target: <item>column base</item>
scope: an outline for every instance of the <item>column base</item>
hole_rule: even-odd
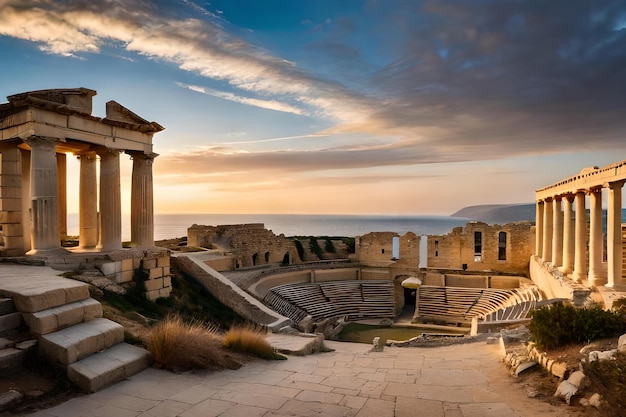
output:
[[[60,247],[55,248],[39,249],[33,249],[29,251],[24,255],[28,256],[45,257],[52,256],[64,256],[70,254],[70,252],[64,248]]]
[[[595,287],[604,286],[608,283],[608,279],[606,277],[596,276],[591,273],[589,273],[588,280],[588,285]]]

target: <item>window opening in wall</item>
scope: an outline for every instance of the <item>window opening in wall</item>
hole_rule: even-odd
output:
[[[256,266],[257,264],[258,254],[256,253],[255,252],[252,256],[252,262],[253,266]]]
[[[382,255],[383,254],[385,253],[385,249],[383,248],[381,251]]]
[[[392,260],[398,260],[400,257],[400,252],[399,254],[400,246],[400,237],[396,236],[395,235],[392,239]]]
[[[506,232],[501,231],[498,235],[498,260],[506,260]]]
[[[479,263],[482,259],[482,232],[480,231],[475,231],[474,234],[474,261]]]
[[[437,240],[434,241],[435,253],[435,257],[438,257],[438,249],[439,241]]]
[[[269,263],[270,257],[270,252],[266,252],[264,256],[265,259],[265,263]]]

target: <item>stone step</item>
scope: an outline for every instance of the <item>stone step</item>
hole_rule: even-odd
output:
[[[38,334],[48,334],[67,327],[83,322],[102,317],[102,307],[100,303],[92,298],[87,299],[33,313],[24,313],[23,316],[24,321],[32,332]]]
[[[12,330],[19,328],[23,324],[22,318],[22,314],[18,312],[12,312],[14,313],[5,314],[0,316],[0,334]]]
[[[0,350],[0,374],[4,375],[14,371],[20,368],[23,363],[24,359],[26,355],[26,351],[11,347]]]
[[[49,359],[55,363],[60,363],[67,366],[96,352],[110,347],[123,341],[124,339],[124,328],[119,324],[107,319],[101,318],[98,318],[82,323],[51,333],[41,336],[39,343],[40,351]]]
[[[89,392],[93,392],[127,378],[135,374],[148,367],[150,363],[150,357],[148,352],[144,349],[125,343],[121,343],[83,359],[68,366],[67,373],[69,379],[81,388]]]
[[[2,286],[0,290],[0,296],[12,298],[17,311],[32,313],[60,306],[77,301],[86,299],[90,297],[88,284],[58,276],[59,271],[55,271],[48,267],[31,266],[27,267],[21,267],[2,265]]]
[[[3,315],[15,312],[15,310],[13,302],[11,298],[0,298],[0,316]]]

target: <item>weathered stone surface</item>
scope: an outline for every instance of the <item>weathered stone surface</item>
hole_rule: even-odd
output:
[[[569,406],[572,397],[576,394],[578,390],[576,386],[567,381],[562,381],[559,385],[554,395],[555,397],[563,399]]]
[[[619,352],[626,352],[626,334],[624,334],[620,336],[618,340],[618,346],[617,348]]]
[[[15,390],[10,390],[6,392],[1,394],[0,395],[0,412],[6,409],[12,405],[22,400],[23,396],[21,393]]]

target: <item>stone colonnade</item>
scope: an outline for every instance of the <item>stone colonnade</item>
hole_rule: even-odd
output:
[[[62,251],[61,238],[67,235],[67,167],[66,154],[71,153],[79,157],[79,250],[110,252],[122,248],[120,169],[120,153],[127,153],[133,160],[131,184],[131,242],[133,246],[148,247],[154,246],[153,200],[153,161],[157,155],[152,152],[152,136],[164,128],[154,122],[148,122],[114,101],[106,102],[106,118],[91,116],[93,90],[78,88],[33,91],[9,96],[7,104],[0,104],[0,227],[1,235],[0,256],[13,256],[21,254],[40,255]]]
[[[536,236],[535,255],[576,281],[592,286],[606,286],[611,287],[622,283],[622,188],[626,180],[626,160],[604,168],[587,168],[578,175],[536,191]],[[607,190],[607,247],[607,262],[603,263],[603,241],[604,243],[602,196],[605,189]],[[589,209],[589,226],[587,226],[587,209]]]

